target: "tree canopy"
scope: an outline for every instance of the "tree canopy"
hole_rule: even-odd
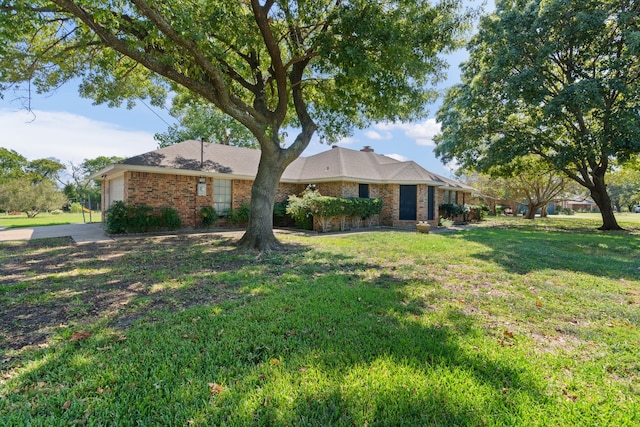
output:
[[[457,47],[459,37],[467,26],[468,15],[460,13],[460,0],[443,0],[435,4],[425,0],[346,1],[324,0],[190,0],[106,0],[86,1],[60,0],[23,2],[0,0],[0,37],[4,41],[0,58],[0,81],[8,85],[29,81],[38,91],[47,91],[75,77],[82,78],[81,94],[114,106],[146,96],[158,105],[171,90],[209,103],[247,128],[261,147],[261,163],[252,189],[251,216],[240,246],[262,250],[278,246],[272,230],[273,204],[279,179],[287,165],[301,154],[317,130],[326,141],[333,141],[374,120],[407,121],[423,116],[426,104],[436,96],[431,85],[443,77],[445,62],[437,55]],[[283,129],[295,129],[299,132],[288,147],[281,147]]]
[[[238,122],[229,116],[222,113],[209,103],[196,100],[188,100],[184,102],[174,97],[170,114],[180,122],[170,126],[165,133],[156,133],[154,137],[158,142],[161,148],[188,140],[204,140],[205,142],[225,144],[251,148],[257,148],[258,144],[252,134]]]
[[[640,151],[640,28],[640,3],[630,0],[510,0],[496,2],[496,11],[481,20],[478,33],[469,43],[470,59],[463,66],[462,83],[450,89],[438,114],[438,119],[442,124],[442,133],[437,138],[436,154],[446,161],[456,160],[464,169],[508,175],[511,171],[501,165],[509,165],[514,158],[534,154],[587,189],[602,212],[603,222],[602,229],[619,229],[613,213],[604,178],[612,161],[625,159]]]
[[[55,181],[59,178],[59,173],[66,168],[62,163],[52,158],[37,159],[30,161],[14,150],[0,147],[0,184],[19,178],[26,178],[30,179],[32,183],[37,183],[47,179]]]
[[[43,211],[61,209],[67,200],[64,194],[59,191],[55,183],[49,179],[45,179],[34,184],[28,177],[22,177],[10,181],[0,185],[0,209],[7,211],[14,211],[25,212],[29,218],[34,217]]]

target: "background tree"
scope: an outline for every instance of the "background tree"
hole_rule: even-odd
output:
[[[248,129],[229,116],[222,113],[209,103],[197,100],[184,102],[174,97],[170,114],[177,119],[180,123],[170,126],[165,133],[156,133],[153,138],[158,141],[159,148],[179,143],[186,140],[202,140],[206,142],[224,144],[252,148],[258,148],[257,142]]]
[[[611,175],[608,187],[612,201],[617,211],[621,212],[623,208],[627,209],[633,213],[635,207],[640,201],[640,168],[634,167],[634,163],[630,162],[615,168]]]
[[[90,200],[93,202],[99,202],[101,199],[101,181],[94,180],[90,180],[89,176],[110,165],[124,160],[124,158],[116,156],[99,156],[92,159],[84,159],[82,163],[78,164],[70,163],[68,169],[70,175],[73,181],[65,185],[63,191],[70,200],[74,200],[80,203]]]
[[[510,0],[496,2],[496,12],[481,20],[478,33],[469,44],[470,59],[463,67],[462,83],[450,89],[438,114],[438,119],[442,124],[442,133],[437,139],[436,153],[445,161],[456,159],[462,167],[471,170],[485,171],[521,156],[536,154],[553,167],[586,188],[601,211],[603,223],[600,229],[611,230],[619,229],[604,179],[613,159],[623,160],[640,151],[640,64],[637,57],[640,52],[640,3],[630,0]]]
[[[272,213],[279,179],[287,166],[303,152],[318,129],[324,140],[333,141],[349,133],[353,128],[378,120],[403,121],[416,119],[425,113],[425,105],[436,96],[430,85],[443,77],[444,61],[436,56],[457,46],[457,39],[469,18],[459,13],[460,0],[444,0],[434,5],[422,0],[368,1],[298,0],[196,0],[188,2],[175,0],[85,1],[60,0],[23,2],[0,0],[0,36],[3,40],[0,61],[0,82],[12,84],[29,81],[40,91],[46,91],[74,77],[82,77],[81,94],[113,106],[141,97],[149,97],[154,104],[160,105],[169,89],[209,103],[247,128],[261,147],[261,159],[251,196],[251,213],[246,233],[238,244],[242,247],[263,250],[278,246],[272,230]],[[294,140],[288,147],[282,147],[283,129],[298,129]]]
[[[497,215],[497,205],[502,202],[509,201],[513,210],[516,211],[515,201],[511,196],[509,187],[507,184],[507,179],[500,177],[493,177],[487,174],[481,174],[476,172],[472,172],[459,177],[468,185],[478,190],[481,199],[489,208],[491,215]]]
[[[5,183],[10,180],[22,177],[25,175],[25,169],[28,163],[26,158],[15,151],[0,146],[0,184]]]
[[[55,182],[60,180],[60,173],[66,168],[63,164],[52,158],[44,158],[42,159],[38,159],[28,162],[24,169],[27,176],[31,179],[33,183],[37,183],[47,179]]]
[[[16,211],[25,212],[29,218],[33,218],[43,211],[47,211],[62,208],[67,199],[63,193],[59,190],[54,182],[49,179],[45,179],[35,183],[28,177],[17,178],[0,185],[0,208],[6,211]]]
[[[520,199],[519,203],[524,204],[527,208],[526,219],[534,219],[537,211],[541,210],[541,216],[546,216],[546,210],[548,205],[564,192],[565,186],[565,179],[555,169],[551,169],[546,163],[541,161],[537,156],[526,156],[528,157],[518,158],[515,162],[513,176],[505,181],[510,194],[517,195]]]
[[[14,150],[0,147],[0,184],[17,178],[28,177],[35,183],[48,179],[54,181],[59,179],[60,172],[65,169],[64,165],[58,161],[52,158],[48,158],[38,159],[30,161]]]

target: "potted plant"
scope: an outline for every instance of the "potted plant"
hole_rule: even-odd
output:
[[[426,221],[419,221],[416,226],[417,228],[417,232],[420,233],[429,233],[431,225]]]

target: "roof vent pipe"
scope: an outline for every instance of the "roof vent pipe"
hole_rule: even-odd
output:
[[[374,152],[374,149],[367,145],[368,146],[364,146],[364,148],[359,151],[366,152]]]

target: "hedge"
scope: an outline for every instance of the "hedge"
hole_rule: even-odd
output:
[[[321,227],[322,231],[328,231],[331,223],[335,220],[340,221],[340,228],[343,230],[347,228],[348,220],[351,219],[355,226],[359,227],[361,219],[368,220],[368,226],[371,226],[374,215],[380,214],[382,210],[382,200],[375,198],[339,198],[327,196],[322,196],[319,192],[311,190],[304,190],[302,197],[294,196],[289,197],[286,212],[300,225],[308,224],[312,219],[316,219]]]
[[[105,211],[105,229],[107,233],[115,234],[132,233],[138,233],[163,230],[172,230],[179,229],[182,225],[181,220],[176,210],[170,207],[163,207],[159,209],[154,209],[146,205],[128,205],[121,201],[115,201],[110,208]]]

